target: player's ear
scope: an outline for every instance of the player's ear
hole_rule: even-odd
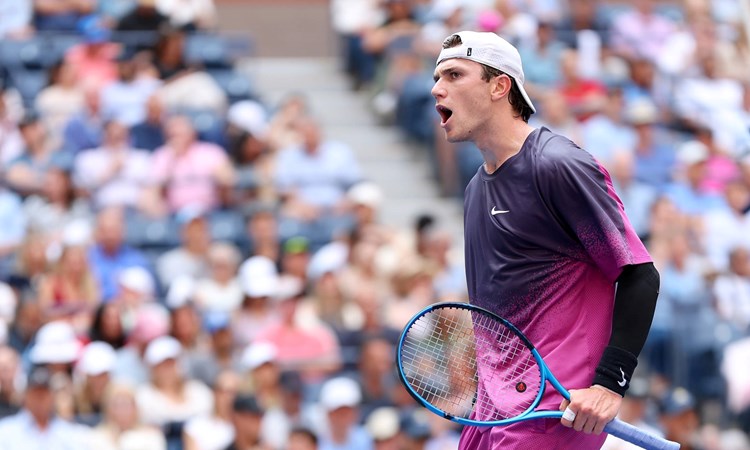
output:
[[[506,74],[502,74],[490,80],[491,90],[491,94],[492,100],[498,100],[504,97],[509,95],[512,85],[512,81],[510,77]]]

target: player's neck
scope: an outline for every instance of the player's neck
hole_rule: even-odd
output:
[[[504,162],[519,152],[530,133],[535,129],[520,119],[512,119],[503,123],[498,123],[490,132],[485,134],[485,139],[475,141],[485,161],[484,166],[485,171],[490,174],[495,172]]]

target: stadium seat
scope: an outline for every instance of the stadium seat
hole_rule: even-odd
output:
[[[214,240],[231,242],[237,245],[242,245],[246,239],[246,230],[244,218],[240,212],[229,210],[215,212],[210,215],[209,220],[211,235]]]
[[[46,49],[45,41],[38,37],[25,40],[13,40],[7,39],[0,42],[0,64],[8,69],[19,68],[39,69],[44,67],[45,60],[44,56]]]
[[[10,68],[8,72],[8,80],[10,85],[17,89],[23,101],[25,107],[32,108],[34,104],[37,95],[48,83],[48,74],[46,70],[36,69]]]
[[[233,69],[215,69],[207,71],[225,92],[228,98],[230,104],[243,100],[253,99],[255,97],[252,83],[249,77]]]
[[[135,247],[146,250],[164,250],[178,246],[180,242],[180,234],[177,224],[171,218],[155,219],[138,214],[128,214],[126,217],[126,242]]]
[[[214,68],[221,68],[228,69],[232,67],[233,62],[231,57],[228,43],[223,37],[213,34],[195,33],[187,36],[184,51],[184,58],[188,64],[197,64],[207,69]]]

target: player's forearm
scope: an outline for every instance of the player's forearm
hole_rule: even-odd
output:
[[[597,368],[594,383],[601,385],[621,394],[626,391],[637,362],[637,358],[641,351],[646,340],[652,321],[659,289],[659,275],[652,263],[626,266],[619,278],[615,298],[612,332],[608,345]]]

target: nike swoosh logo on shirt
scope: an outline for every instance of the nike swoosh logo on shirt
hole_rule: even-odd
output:
[[[503,214],[506,213],[511,212],[508,210],[497,210],[495,206],[494,205],[491,211],[491,215]]]

